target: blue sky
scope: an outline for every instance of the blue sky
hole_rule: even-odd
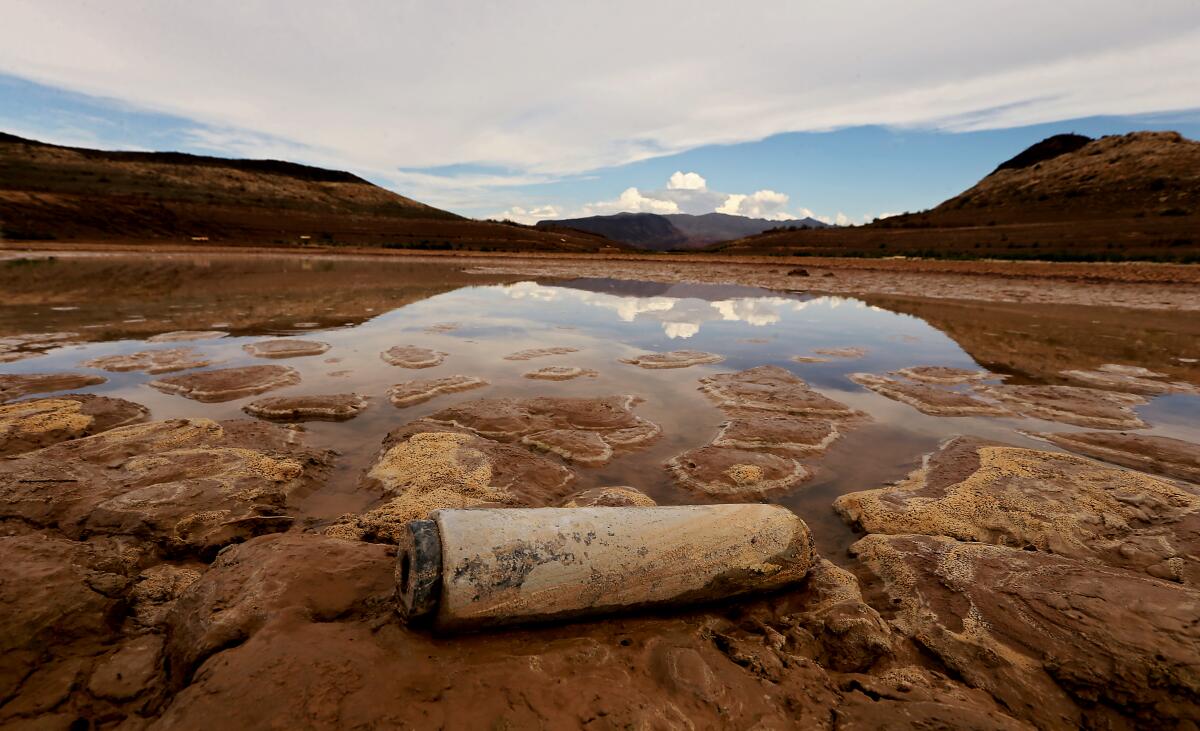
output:
[[[0,33],[0,129],[47,141],[108,148],[177,150],[237,157],[273,157],[350,170],[403,194],[466,215],[524,220],[633,210],[736,213],[783,219],[807,215],[856,222],[884,214],[927,208],[971,185],[999,162],[1049,134],[1072,131],[1095,136],[1141,129],[1175,129],[1194,139],[1200,135],[1200,5],[1191,0],[1162,0],[1131,14],[1125,4],[1088,1],[980,3],[919,0],[903,5],[854,0],[836,4],[774,0],[741,9],[705,0],[561,4],[518,0],[440,5],[361,0],[338,6],[298,0],[282,15],[266,4],[219,0],[197,5],[11,0]]]

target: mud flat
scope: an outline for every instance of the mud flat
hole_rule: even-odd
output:
[[[80,366],[115,372],[141,371],[150,374],[158,374],[205,367],[213,364],[213,360],[202,357],[193,347],[174,348],[141,351],[128,354],[101,357],[82,362]]]
[[[20,374],[0,375],[0,403],[16,399],[32,394],[71,390],[78,389],[105,383],[107,379],[101,376],[85,374],[67,373],[34,373],[32,374]]]
[[[243,407],[244,411],[250,415],[265,419],[279,421],[302,421],[313,420],[342,421],[354,418],[367,408],[368,400],[357,393],[269,397],[256,400]]]

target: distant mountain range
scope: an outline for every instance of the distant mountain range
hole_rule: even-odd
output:
[[[541,229],[580,231],[598,235],[639,248],[650,250],[697,249],[719,242],[752,236],[769,230],[788,228],[827,228],[829,224],[810,218],[783,221],[744,217],[713,212],[701,215],[682,214],[625,213],[571,219],[541,220],[535,225]]]

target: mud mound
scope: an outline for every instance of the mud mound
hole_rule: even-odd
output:
[[[615,396],[586,398],[539,397],[526,399],[505,398],[499,399],[475,399],[439,411],[426,418],[434,422],[461,427],[483,436],[496,439],[509,440],[538,432],[554,429],[593,431],[616,438],[616,444],[643,441],[658,433],[658,427],[633,413],[633,408],[641,400],[631,395]]]
[[[870,535],[854,545],[851,551],[882,581],[887,619],[903,635],[917,640],[925,651],[955,671],[969,685],[987,691],[1015,715],[1044,728],[1120,727],[1132,720],[1134,726],[1156,726],[1168,719],[1195,718],[1200,690],[1200,629],[1193,620],[1200,605],[1200,592],[1135,573],[1096,566],[1040,552],[961,542],[949,538],[912,535]]]
[[[967,369],[944,366],[914,366],[893,371],[890,375],[909,379],[909,380],[941,385],[946,385],[977,382],[1001,377],[986,371]]]
[[[568,354],[578,352],[577,348],[561,346],[552,347],[528,349],[515,352],[508,355],[504,356],[504,360],[517,361],[525,361],[538,358]]]
[[[331,456],[295,445],[295,434],[260,422],[215,422],[203,418],[144,423],[112,429],[94,436],[69,441],[0,462],[0,518],[17,518],[31,525],[56,529],[71,538],[92,535],[128,536],[173,553],[211,552],[230,542],[287,528],[294,520],[286,514],[287,498],[300,489],[311,489],[324,481]]]
[[[834,358],[853,360],[865,357],[867,350],[861,347],[853,346],[851,347],[836,347],[814,348],[810,351],[820,356],[826,356]]]
[[[761,366],[734,373],[723,373],[700,379],[700,389],[722,408],[775,412],[829,418],[846,418],[858,416],[852,409],[811,389],[805,381],[785,369],[775,366]]]
[[[367,474],[367,488],[378,491],[386,502],[365,514],[345,516],[326,530],[327,534],[343,538],[393,542],[408,521],[425,517],[434,510],[442,508],[461,508],[489,504],[537,507],[554,505],[567,493],[575,474],[561,465],[524,449],[471,434],[439,430],[436,424],[419,420],[394,432],[385,441],[385,448]]]
[[[0,337],[0,363],[13,362],[44,355],[46,350],[72,344],[79,338],[79,333],[71,332],[62,332],[58,333],[30,333],[12,336]]]
[[[243,350],[255,357],[276,359],[322,355],[332,347],[327,343],[317,341],[293,339],[276,339],[243,345]]]
[[[0,457],[31,451],[72,439],[93,435],[111,429],[143,421],[148,418],[149,411],[141,405],[122,399],[83,394],[70,394],[65,396],[30,400],[0,406]]]
[[[1200,484],[1200,444],[1160,436],[1107,432],[1065,432],[1033,434],[1063,448],[1100,460],[1156,474]]]
[[[1090,388],[1063,386],[1001,385],[990,386],[976,386],[977,391],[998,401],[1023,416],[1093,428],[1124,429],[1142,428],[1148,426],[1132,410],[1133,406],[1145,404],[1147,399],[1137,395],[1116,393]]]
[[[270,397],[256,400],[244,406],[243,411],[251,415],[269,420],[286,421],[306,421],[311,420],[342,421],[354,418],[368,407],[367,399],[359,394],[348,393],[344,394],[309,395]]]
[[[570,462],[591,466],[599,466],[608,462],[613,457],[613,449],[599,432],[574,429],[550,429],[521,437],[521,443],[535,449],[555,454]]]
[[[410,406],[428,401],[440,395],[471,390],[489,385],[487,381],[480,378],[461,375],[455,375],[436,379],[422,379],[409,381],[394,385],[388,390],[388,397],[394,406],[401,408]]]
[[[233,400],[300,383],[299,372],[289,367],[276,365],[263,365],[221,369],[174,376],[153,381],[148,385],[166,393],[171,393],[202,402],[221,402]]]
[[[0,404],[31,394],[63,391],[77,389],[105,383],[107,379],[101,376],[69,373],[37,373],[33,374],[0,374]]]
[[[381,354],[381,358],[390,365],[413,369],[419,369],[433,367],[441,364],[447,355],[446,353],[422,347],[409,345],[392,346]]]
[[[702,365],[719,363],[723,361],[725,357],[701,351],[689,350],[679,350],[662,353],[649,353],[630,358],[619,359],[619,362],[637,366],[646,369],[663,369],[684,368],[696,365]]]
[[[936,416],[1011,416],[1012,412],[1001,406],[984,401],[970,394],[920,383],[912,383],[867,373],[855,373],[848,376],[850,380],[880,395],[909,405],[926,414]]]
[[[562,503],[563,508],[586,507],[652,507],[658,504],[654,500],[635,488],[628,486],[611,486],[590,489],[571,494]]]
[[[569,380],[581,377],[596,377],[598,374],[595,370],[569,366],[548,366],[523,374],[525,378],[537,380],[547,380],[558,381]]]
[[[1147,574],[1156,578],[1200,586],[1200,496],[1154,477],[1074,456],[959,438],[946,445],[908,478],[887,488],[845,494],[834,502],[835,509],[848,522],[871,533],[932,535],[1041,551]]]
[[[147,338],[147,342],[158,343],[164,343],[188,341],[220,338],[227,336],[228,332],[215,330],[197,331],[173,331],[160,334]]]
[[[199,352],[189,347],[143,351],[122,355],[105,356],[82,362],[80,366],[115,372],[143,371],[151,375],[210,366],[214,361],[202,357]]]
[[[682,485],[707,495],[727,500],[748,500],[761,499],[769,493],[794,487],[811,478],[811,472],[796,460],[764,452],[710,445],[686,452],[673,458],[666,463],[666,467]]]
[[[794,416],[747,411],[743,412],[734,410],[732,417],[723,423],[717,436],[712,442],[713,446],[747,449],[775,449],[789,451],[816,453],[822,452],[840,436],[838,425],[831,421],[798,418]]]

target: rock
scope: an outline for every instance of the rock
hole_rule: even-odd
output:
[[[833,505],[842,518],[870,533],[935,535],[1040,551],[1149,574],[1155,577],[1200,586],[1200,496],[1157,478],[1071,455],[959,438],[948,443],[905,480],[881,489],[844,494]]]
[[[31,394],[72,390],[105,383],[107,379],[101,376],[69,373],[36,373],[32,374],[0,374],[0,404]]]
[[[274,339],[243,345],[243,350],[255,357],[276,359],[320,355],[328,351],[331,346],[327,343],[309,340],[291,339]]]
[[[731,418],[723,423],[712,445],[719,447],[733,447],[743,449],[771,449],[793,452],[821,453],[840,437],[838,423],[826,420],[800,418],[790,415],[749,411],[741,411],[734,409]]]
[[[793,356],[789,359],[797,363],[806,364],[823,363],[830,362],[830,358],[818,356]]]
[[[56,348],[72,344],[79,338],[79,333],[71,332],[61,332],[59,333],[30,333],[10,336],[0,337],[0,363],[8,363],[44,355],[46,351]]]
[[[1061,375],[1072,380],[1104,389],[1151,395],[1160,395],[1170,393],[1200,393],[1200,388],[1192,384],[1181,382],[1170,382],[1161,380],[1167,375],[1139,367],[1111,364],[1106,364],[1095,370],[1060,370]]]
[[[424,329],[424,332],[430,334],[444,334],[456,331],[461,328],[461,324],[454,322],[446,322],[444,323],[436,323],[429,326]]]
[[[145,693],[150,689],[160,674],[161,655],[163,647],[163,639],[161,635],[149,634],[138,637],[123,645],[115,652],[99,662],[88,681],[88,690],[94,696],[114,701],[127,701]]]
[[[568,461],[589,466],[597,466],[607,463],[613,455],[613,449],[598,432],[573,429],[550,429],[521,437],[521,443],[539,450],[554,453]]]
[[[367,399],[359,394],[351,393],[338,394],[282,396],[258,399],[242,407],[243,411],[250,415],[269,420],[284,421],[306,421],[313,420],[342,421],[354,418],[369,406]]]
[[[201,576],[203,566],[191,567],[162,563],[147,569],[138,575],[129,593],[129,600],[132,619],[139,626],[146,629],[159,628],[176,601],[188,587]]]
[[[893,371],[891,375],[915,381],[941,385],[967,383],[999,378],[1002,377],[986,371],[940,366],[914,366]]]
[[[163,343],[188,341],[221,338],[227,336],[228,332],[216,330],[198,331],[188,331],[173,331],[153,336],[147,339],[147,342],[158,343]]]
[[[806,277],[810,276],[809,272],[803,268],[793,268],[787,272],[787,276],[793,276]]]
[[[595,377],[599,374],[594,370],[568,366],[548,366],[523,374],[525,378],[540,380],[551,380],[556,381],[569,380],[580,377]]]
[[[175,689],[188,683],[197,667],[213,654],[241,644],[282,613],[309,621],[327,622],[366,612],[392,612],[390,604],[394,589],[394,556],[385,546],[346,541],[314,534],[292,533],[260,537],[222,552],[209,570],[178,599],[167,617],[168,639],[165,651]]]
[[[214,361],[202,357],[199,352],[189,347],[141,351],[128,354],[105,356],[81,362],[80,366],[115,372],[143,371],[149,374],[157,374],[210,366]]]
[[[417,369],[433,367],[441,364],[448,354],[427,348],[410,345],[392,346],[381,354],[381,358],[390,365],[413,369]]]
[[[1097,459],[1135,469],[1200,484],[1200,444],[1167,437],[1127,433],[1099,431],[1095,432],[1076,432],[1036,433],[1030,435],[1048,441],[1063,448]]]
[[[610,486],[584,490],[573,494],[564,499],[562,507],[566,508],[585,507],[652,507],[658,504],[647,495],[633,487],[625,486]]]
[[[65,396],[29,400],[0,406],[0,457],[31,451],[64,441],[92,435],[114,428],[144,421],[150,412],[145,407],[126,400],[86,394],[70,394]]]
[[[910,729],[914,731],[925,731],[931,729],[953,729],[957,731],[1031,731],[1036,727],[1008,716],[1004,708],[984,692],[955,684],[940,674],[915,666],[907,666],[886,671],[878,676],[851,676],[842,683],[843,700],[834,712],[835,728],[839,731],[873,731],[877,729]]]
[[[202,402],[221,402],[233,400],[300,383],[300,373],[293,368],[277,365],[261,365],[230,368],[199,372],[153,380],[149,385],[163,392],[176,394]]]
[[[734,373],[722,373],[700,379],[700,389],[723,409],[743,409],[832,418],[845,418],[860,416],[846,405],[828,398],[810,388],[806,382],[785,369],[775,366],[761,366]]]
[[[1200,718],[1200,607],[1200,592],[1133,572],[1099,566],[1049,554],[920,535],[870,535],[853,545],[852,552],[881,582],[883,613],[896,631],[913,640],[971,686],[985,690],[1002,703],[1011,715],[1044,728],[1161,727]]]
[[[860,347],[855,346],[851,347],[835,347],[813,348],[811,352],[821,355],[844,359],[860,359],[866,355],[867,349]]]
[[[432,379],[421,379],[404,382],[391,387],[388,392],[388,399],[399,409],[428,401],[440,395],[476,389],[490,385],[487,381],[476,377],[460,375],[453,375],[447,377]]]
[[[312,490],[326,479],[332,455],[297,445],[294,433],[262,422],[215,422],[203,418],[145,423],[113,429],[94,436],[72,440],[0,462],[0,518],[16,518],[30,525],[56,528],[71,537],[111,535],[133,537],[174,553],[209,553],[229,543],[256,535],[287,529],[294,520],[285,513],[289,496],[299,490]]]
[[[970,394],[920,383],[912,383],[867,373],[855,373],[848,376],[850,380],[874,392],[886,397],[909,405],[926,414],[936,416],[1013,416],[1012,412],[1001,406],[981,400]]]
[[[408,521],[427,517],[433,510],[444,508],[462,508],[488,504],[535,507],[553,506],[566,494],[575,477],[572,472],[561,465],[517,446],[501,443],[469,433],[438,431],[439,427],[431,422],[418,422],[394,431],[385,441],[385,448],[367,474],[367,486],[379,492],[387,502],[364,514],[345,516],[325,531],[329,535],[351,539],[394,542]]]
[[[811,472],[794,459],[763,452],[711,445],[688,451],[669,460],[665,466],[681,485],[708,495],[729,500],[746,500],[761,499],[768,493],[791,488],[811,478]]]
[[[464,428],[484,437],[503,440],[513,440],[531,434],[552,430],[579,430],[596,432],[611,446],[631,447],[644,444],[658,435],[660,427],[632,413],[634,407],[642,400],[632,395],[617,395],[608,397],[574,398],[542,397],[524,399],[507,398],[471,400],[446,408],[427,417],[431,422]]]
[[[999,385],[991,386],[976,386],[978,392],[997,400],[1023,416],[1093,428],[1123,429],[1140,428],[1147,426],[1133,411],[1131,407],[1147,403],[1146,399],[1138,395],[1111,392],[1089,388],[1066,386]]]
[[[725,360],[722,356],[701,351],[689,350],[680,350],[662,353],[649,353],[630,358],[619,359],[619,362],[637,366],[646,369],[664,369],[683,368],[698,365],[703,365],[719,363]]]
[[[555,347],[535,348],[518,351],[505,356],[503,359],[513,361],[525,361],[537,358],[544,357],[570,354],[580,350],[572,347],[556,346]]]

